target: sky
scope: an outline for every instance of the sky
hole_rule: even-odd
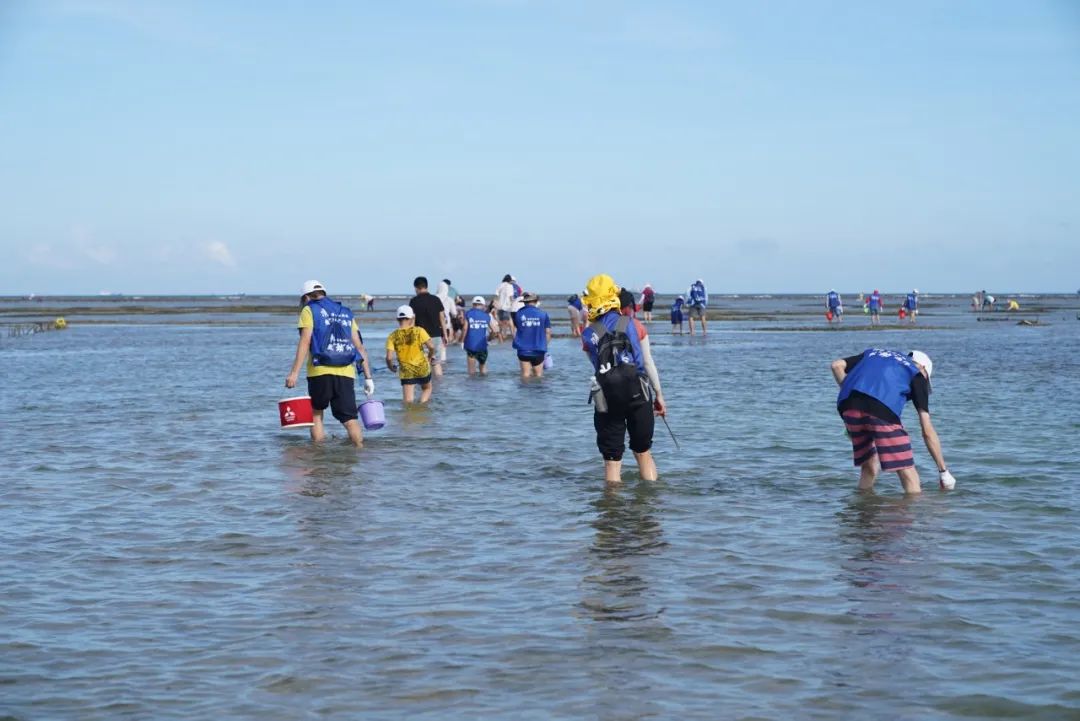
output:
[[[463,293],[490,293],[507,272],[535,291],[577,291],[593,273],[608,272],[622,285],[680,292],[700,276],[714,293],[850,291],[1074,291],[1080,287],[1080,3],[1072,0],[739,1],[701,0],[449,0],[288,2],[272,0],[0,0],[0,295],[53,294],[294,293],[311,277],[342,293],[407,293],[416,274],[450,278]]]

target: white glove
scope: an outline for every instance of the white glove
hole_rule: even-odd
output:
[[[956,480],[950,472],[946,469],[939,473],[939,479],[940,487],[944,490],[950,490],[954,488],[956,484]]]
[[[365,395],[370,397],[375,392],[375,387],[373,379],[367,378],[364,382],[364,391]]]

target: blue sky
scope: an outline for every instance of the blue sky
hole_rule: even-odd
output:
[[[0,294],[71,293],[293,292],[310,276],[344,292],[404,292],[415,274],[450,276],[463,292],[489,292],[508,271],[536,290],[576,290],[593,272],[609,272],[626,285],[678,290],[702,276],[713,292],[856,290],[1077,290],[1080,275],[1080,5],[1069,0],[903,2],[542,0],[418,0],[414,2],[264,2],[123,0],[6,0],[0,8]]]

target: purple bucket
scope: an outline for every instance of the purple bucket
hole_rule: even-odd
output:
[[[544,359],[543,366],[545,370],[553,368],[553,359],[550,354],[546,354]]]
[[[365,429],[370,430],[377,430],[385,427],[385,417],[383,403],[377,400],[368,400],[358,405],[358,411]]]

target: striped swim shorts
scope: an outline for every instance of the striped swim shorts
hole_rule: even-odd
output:
[[[861,410],[849,409],[841,413],[852,443],[854,466],[860,466],[877,453],[882,471],[896,471],[914,467],[912,449],[909,435],[902,425],[877,418]]]

